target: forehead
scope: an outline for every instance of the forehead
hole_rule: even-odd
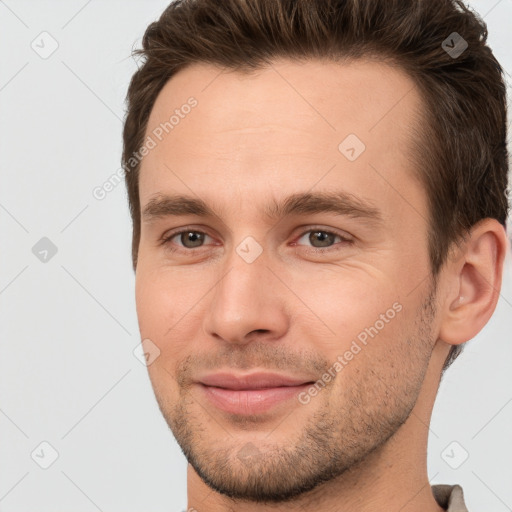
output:
[[[269,66],[251,73],[228,71],[206,64],[194,64],[182,70],[167,82],[157,98],[150,115],[145,136],[153,138],[156,145],[142,160],[140,180],[140,198],[142,206],[158,193],[178,190],[206,197],[214,190],[218,198],[225,189],[228,199],[234,188],[255,194],[286,189],[290,192],[309,190],[318,183],[317,188],[325,190],[341,184],[349,193],[365,191],[367,197],[386,196],[393,201],[393,192],[384,182],[411,189],[403,191],[405,195],[422,193],[413,177],[412,130],[420,130],[421,99],[412,79],[403,70],[381,62],[363,60],[343,62],[277,60]]]

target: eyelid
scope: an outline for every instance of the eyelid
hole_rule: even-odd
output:
[[[354,241],[356,237],[354,237],[347,232],[339,230],[332,228],[328,228],[321,226],[315,226],[313,225],[304,230],[296,239],[301,239],[306,233],[313,232],[317,231],[335,235],[341,238],[346,241]]]
[[[327,252],[330,250],[336,250],[338,245],[341,243],[354,243],[355,239],[352,235],[344,231],[343,232],[330,228],[326,228],[322,226],[316,226],[312,225],[302,231],[299,235],[294,237],[293,245],[297,246],[297,240],[298,240],[308,233],[318,231],[337,236],[341,238],[342,242],[335,243],[333,246],[323,248],[321,247],[309,247],[309,249],[318,252]],[[193,226],[177,228],[177,231],[165,232],[159,240],[160,245],[170,244],[171,239],[186,232],[194,232],[203,234],[212,238],[214,238],[206,232]],[[201,246],[194,249],[183,248],[178,245],[178,249],[172,249],[178,251],[182,250],[191,253],[197,250],[203,249],[206,246]]]
[[[304,252],[316,255],[326,255],[332,252],[339,251],[343,247],[354,245],[355,238],[351,235],[345,232],[341,232],[331,228],[325,228],[321,226],[310,226],[297,237],[296,236],[292,245],[295,248],[302,247]],[[319,247],[298,245],[297,241],[307,234],[312,232],[321,232],[336,236],[340,238],[341,242],[336,242],[332,245],[327,247]]]
[[[186,226],[184,227],[178,228],[174,231],[166,232],[159,238],[158,242],[163,245],[170,242],[171,239],[183,233],[190,232],[194,232],[199,233],[212,237],[205,231],[201,229],[190,226]],[[185,249],[191,253],[192,249]]]

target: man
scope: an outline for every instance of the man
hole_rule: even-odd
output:
[[[486,26],[461,3],[449,0],[187,0],[171,4],[144,35],[141,66],[129,85],[123,157],[133,224],[133,263],[136,274],[137,313],[143,343],[160,355],[147,366],[159,407],[188,460],[188,507],[199,512],[284,510],[289,511],[466,511],[461,486],[429,486],[426,456],[430,417],[442,373],[491,317],[498,299],[506,249],[507,184],[506,111],[502,70],[486,44]]]

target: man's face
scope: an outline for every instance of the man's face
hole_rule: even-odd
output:
[[[414,177],[410,135],[422,103],[412,81],[400,71],[375,62],[332,63],[280,61],[255,74],[225,73],[208,65],[195,65],[180,72],[164,86],[151,113],[147,132],[157,144],[143,159],[140,177],[140,200],[143,213],[136,280],[137,309],[141,335],[159,347],[161,353],[149,367],[149,375],[162,413],[196,473],[213,488],[235,498],[277,501],[291,498],[337,476],[379,448],[407,420],[417,400],[437,336],[427,245],[427,203],[425,191]],[[205,376],[222,372],[240,375],[269,371],[310,384],[278,391],[274,401],[269,391],[224,391],[202,385]],[[338,195],[338,211],[315,211],[303,197],[286,215],[276,209],[290,196],[303,194]],[[156,203],[173,194],[203,201],[215,214],[205,215],[182,210]],[[161,127],[178,109],[180,116],[166,136]],[[193,108],[182,108],[191,96],[198,102]]]

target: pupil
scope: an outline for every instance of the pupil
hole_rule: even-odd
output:
[[[191,242],[192,243],[192,247],[195,247],[200,245],[202,241],[202,234],[195,232],[189,232],[182,234],[186,237],[185,242],[188,242],[186,243],[185,244],[183,238],[182,241],[183,245],[187,246],[187,243]]]
[[[313,237],[317,237],[317,242],[319,238],[321,243],[322,243],[326,241],[326,239],[328,243],[330,238],[333,236],[330,234],[328,234],[324,232],[318,231],[317,232],[313,232],[312,235]],[[329,243],[325,244],[322,244],[321,247],[327,246],[328,244]],[[316,241],[312,239],[311,242],[312,242]]]

